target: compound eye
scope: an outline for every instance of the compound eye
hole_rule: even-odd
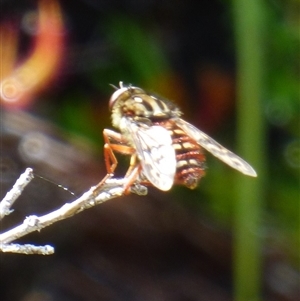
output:
[[[121,88],[115,91],[112,95],[109,101],[109,110],[112,111],[112,109],[115,104],[118,100],[119,99],[121,98],[122,94],[128,91],[128,88],[126,87],[122,87],[124,88]]]

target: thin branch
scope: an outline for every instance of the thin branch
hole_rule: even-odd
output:
[[[23,174],[21,174],[15,184],[9,192],[8,192],[0,203],[0,221],[5,216],[10,214],[10,213],[14,211],[10,209],[11,207],[19,196],[20,196],[24,189],[34,177],[33,175],[33,171],[31,168],[27,168]]]
[[[43,254],[45,255],[52,254],[48,246],[36,246],[30,247],[30,245],[23,245],[20,249],[20,245],[8,245],[13,241],[35,231],[39,231],[48,226],[56,222],[73,216],[84,210],[95,206],[108,200],[124,195],[125,189],[124,190],[125,179],[116,179],[108,178],[100,187],[96,186],[91,188],[80,197],[73,202],[64,204],[62,207],[47,214],[41,216],[33,215],[26,217],[22,224],[17,226],[12,229],[0,234],[0,251],[5,252],[14,252],[26,254]],[[141,195],[147,194],[147,188],[138,184],[134,184],[131,189],[131,192]]]
[[[54,249],[53,247],[49,245],[41,246],[37,246],[30,244],[26,244],[22,245],[18,244],[5,244],[1,245],[1,250],[2,252],[13,253],[23,254],[27,255],[32,254],[46,255],[50,255],[54,253]]]

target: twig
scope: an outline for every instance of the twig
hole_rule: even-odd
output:
[[[39,246],[25,245],[9,244],[13,241],[35,231],[39,231],[44,228],[54,223],[72,216],[84,210],[92,207],[111,199],[124,195],[124,185],[126,180],[122,179],[114,179],[108,178],[100,188],[93,187],[73,202],[64,204],[62,207],[45,215],[40,216],[32,215],[26,217],[22,224],[17,226],[12,229],[0,234],[0,251],[5,252],[13,252],[27,254],[41,254],[48,255],[53,253],[53,250],[51,246]],[[131,188],[131,192],[141,195],[145,195],[147,193],[147,189],[143,186],[136,184]]]
[[[31,168],[27,168],[24,173],[20,175],[20,176],[10,191],[8,192],[0,203],[0,220],[5,216],[10,214],[10,213],[14,211],[10,209],[13,204],[19,196],[20,196],[24,189],[34,177],[33,175],[33,171]]]
[[[1,251],[4,252],[12,253],[27,254],[25,255],[33,254],[46,255],[50,255],[54,253],[54,249],[53,247],[49,245],[41,246],[37,246],[30,244],[26,244],[22,245],[18,244],[3,244],[1,247]]]

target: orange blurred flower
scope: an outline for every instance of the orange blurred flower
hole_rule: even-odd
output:
[[[29,104],[33,100],[36,93],[42,89],[50,80],[54,76],[59,64],[62,55],[63,45],[63,27],[62,16],[59,4],[54,0],[40,0],[36,19],[37,27],[34,44],[32,51],[28,58],[20,64],[16,65],[17,38],[16,33],[7,26],[2,25],[0,28],[1,41],[0,48],[0,95],[1,103],[7,106],[14,107],[22,107]]]

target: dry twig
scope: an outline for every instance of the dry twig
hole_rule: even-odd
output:
[[[20,175],[20,176],[10,191],[8,192],[0,203],[0,221],[5,216],[10,214],[10,213],[14,211],[10,209],[13,204],[23,191],[23,190],[29,183],[33,178],[33,171],[31,168],[27,168],[24,173]]]
[[[5,252],[10,252],[26,254],[39,254],[48,255],[53,254],[54,248],[48,245],[42,246],[36,246],[27,244],[23,245],[10,243],[17,239],[35,231],[39,231],[44,228],[58,221],[71,217],[84,210],[92,207],[111,199],[124,195],[124,185],[127,181],[124,179],[119,179],[109,178],[99,187],[92,187],[80,197],[71,203],[67,203],[58,209],[42,216],[32,215],[26,217],[22,224],[17,226],[12,229],[0,234],[0,251]],[[4,216],[12,212],[10,208],[13,203],[22,192],[23,189],[33,177],[32,170],[28,169],[25,173],[20,176],[16,183],[0,204],[1,211],[0,212],[0,216]],[[141,195],[147,194],[147,188],[136,183],[131,189],[131,192]]]

